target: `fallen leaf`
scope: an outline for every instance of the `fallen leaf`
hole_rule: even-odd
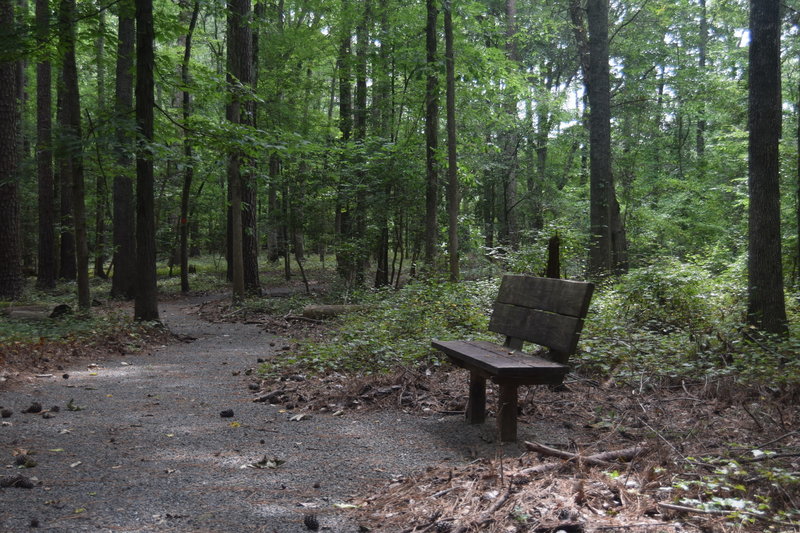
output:
[[[62,448],[56,448],[52,449],[49,449],[50,452],[64,452],[64,449]]]
[[[75,462],[70,464],[70,467],[73,468],[74,468],[82,464],[82,462],[81,461],[77,461]]]
[[[241,426],[241,425],[239,422],[235,421],[232,422],[228,425],[233,428],[237,428]]]
[[[307,420],[311,419],[311,416],[307,414],[297,414],[299,415],[292,416],[289,421],[300,421]]]
[[[74,399],[70,399],[68,403],[67,404],[67,410],[70,411],[80,411],[84,410],[84,407],[76,405],[74,402]]]
[[[333,505],[335,508],[342,509],[353,509],[357,508],[357,506],[353,504],[341,503],[336,503]]]

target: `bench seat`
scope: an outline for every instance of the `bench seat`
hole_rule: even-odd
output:
[[[569,367],[535,355],[527,354],[518,350],[511,350],[501,345],[485,341],[442,341],[432,340],[432,347],[444,352],[453,363],[463,368],[475,369],[496,382],[505,381],[513,381],[523,385],[560,384],[568,372]]]

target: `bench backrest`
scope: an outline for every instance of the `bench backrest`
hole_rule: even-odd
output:
[[[507,274],[503,278],[493,311],[489,326],[490,330],[507,336],[506,345],[512,349],[521,349],[524,341],[532,342],[550,349],[550,359],[565,365],[571,354],[575,352],[594,287],[593,283],[511,274]]]

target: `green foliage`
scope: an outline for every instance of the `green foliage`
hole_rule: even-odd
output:
[[[726,519],[730,524],[749,525],[757,523],[760,518],[785,522],[800,520],[800,511],[791,503],[791,494],[797,493],[800,482],[800,475],[796,472],[770,464],[769,458],[778,454],[772,450],[749,449],[746,456],[735,459],[715,456],[695,458],[690,457],[687,466],[690,471],[687,476],[679,476],[673,483],[675,498],[679,503],[693,508],[726,514]],[[699,475],[695,470],[697,466],[705,466],[705,473],[712,466],[712,472]],[[774,511],[781,508],[789,510]]]
[[[800,383],[800,362],[797,357],[800,336],[795,328],[786,339],[765,337],[745,325],[745,294],[744,277],[736,263],[730,270],[716,273],[706,265],[668,258],[644,268],[636,269],[596,291],[575,361],[577,367],[584,372],[641,382],[662,378],[678,380],[729,377],[736,381],[780,385]],[[791,323],[796,323],[797,311],[796,298],[787,298]]]
[[[319,372],[333,370],[371,373],[387,371],[400,366],[416,366],[439,363],[430,347],[430,339],[485,338],[488,312],[497,290],[495,281],[474,281],[455,284],[436,280],[414,282],[397,291],[387,290],[365,294],[362,302],[369,310],[347,316],[334,335],[326,341],[306,344],[298,355],[287,363],[299,363]]]

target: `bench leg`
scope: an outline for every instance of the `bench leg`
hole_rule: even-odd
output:
[[[479,424],[485,422],[486,412],[486,378],[470,370],[470,376],[469,397],[466,412],[467,421],[472,424]]]
[[[505,384],[500,383],[499,386],[499,400],[497,417],[498,427],[501,442],[516,442],[517,438],[517,385]]]

